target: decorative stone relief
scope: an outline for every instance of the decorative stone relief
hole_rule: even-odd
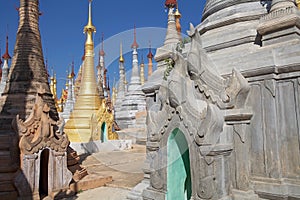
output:
[[[193,184],[197,186],[195,189],[193,199],[217,199],[219,194],[215,194],[215,191],[221,190],[219,185],[226,184],[229,189],[229,183],[221,183],[222,179],[216,179],[217,174],[211,169],[218,167],[229,173],[226,162],[214,162],[221,157],[226,160],[233,147],[231,143],[222,142],[225,134],[224,128],[225,124],[239,124],[249,123],[252,115],[244,106],[250,87],[246,79],[237,70],[233,70],[232,75],[228,78],[224,78],[214,71],[207,55],[201,44],[200,33],[191,25],[191,29],[188,33],[191,38],[191,43],[189,51],[186,58],[178,51],[173,50],[167,60],[169,65],[163,75],[162,79],[164,80],[156,93],[155,101],[148,101],[148,141],[147,146],[148,150],[156,155],[150,158],[150,167],[152,171],[150,181],[152,189],[148,190],[144,193],[148,195],[155,190],[161,191],[165,190],[167,158],[166,143],[167,139],[172,131],[179,127],[184,133],[189,145],[190,156],[194,155],[191,161],[191,169],[194,173],[192,179]],[[240,136],[242,144],[245,140],[245,132],[237,125],[235,130],[232,134],[236,133]]]
[[[40,88],[36,97],[36,102],[30,115],[25,121],[20,119],[18,114],[16,118],[13,123],[13,127],[15,128],[15,131],[19,133],[20,139],[19,146],[22,154],[33,154],[38,152],[39,150],[47,147],[53,150],[60,152],[66,152],[69,142],[65,134],[61,131],[63,122],[61,120],[57,121],[54,120],[49,116],[50,108],[47,104],[43,102],[43,95],[45,91],[44,89]]]
[[[28,118],[24,121],[17,116],[12,125],[13,125],[14,129],[20,138],[19,145],[21,156],[21,165],[22,173],[20,170],[15,179],[15,184],[18,188],[19,196],[24,197],[33,197],[34,199],[39,197],[40,187],[45,187],[40,180],[45,179],[47,182],[47,188],[42,188],[47,195],[54,198],[55,193],[59,191],[68,189],[73,174],[67,169],[67,150],[69,143],[67,136],[62,131],[64,122],[63,120],[55,121],[49,116],[50,108],[47,103],[44,103],[43,98],[45,91],[41,86],[37,93],[35,103],[32,112]],[[40,166],[45,166],[47,171],[43,172],[41,171],[42,167]],[[46,153],[43,154],[44,150]]]
[[[103,123],[106,123],[107,127],[107,134],[108,140],[117,140],[119,137],[117,133],[113,131],[113,126],[115,122],[114,120],[114,116],[112,112],[111,106],[109,106],[107,101],[104,99],[103,98],[101,106],[97,112],[95,117],[97,118],[95,119],[98,127],[98,133],[100,132],[99,129],[100,130]],[[95,140],[99,140],[99,138],[95,138]]]

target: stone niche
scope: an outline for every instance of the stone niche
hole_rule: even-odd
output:
[[[67,169],[67,148],[69,144],[69,141],[67,137],[62,131],[62,122],[53,120],[49,115],[50,109],[48,105],[43,102],[43,98],[44,90],[40,88],[36,97],[36,102],[33,108],[31,115],[24,121],[17,116],[13,122],[13,126],[20,139],[19,141],[20,155],[21,170],[19,170],[15,179],[15,185],[18,191],[20,199],[41,199],[48,196],[53,199],[59,193],[67,190],[73,174]]]

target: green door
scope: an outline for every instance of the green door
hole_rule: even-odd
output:
[[[167,170],[167,189],[166,200],[190,200],[192,191],[191,190],[191,180],[190,167],[189,150],[187,142],[185,137],[183,133],[179,129],[175,129],[169,137],[168,139],[167,148],[168,153],[167,154],[167,163],[168,161]]]
[[[107,140],[107,128],[106,123],[103,123],[101,127],[101,140],[102,142],[106,142]]]

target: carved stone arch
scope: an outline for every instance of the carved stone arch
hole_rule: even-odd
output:
[[[168,141],[172,134],[175,129],[180,130],[185,139],[187,143],[188,148],[189,158],[195,158],[190,160],[190,166],[194,166],[197,165],[199,159],[196,159],[196,157],[199,157],[200,155],[198,148],[194,141],[193,137],[178,114],[175,114],[170,121],[168,126],[167,126],[165,131],[162,136],[160,142],[160,147],[157,151],[157,156],[154,162],[154,167],[155,171],[152,174],[151,183],[154,188],[158,189],[162,189],[167,192],[167,183],[168,179],[167,175],[168,161]],[[190,167],[191,181],[191,187],[192,185],[191,191],[196,190],[194,182],[198,181],[194,178],[195,172],[193,167]]]
[[[167,186],[166,199],[172,199],[176,198],[185,199],[190,199],[192,194],[191,170],[190,148],[189,148],[187,140],[183,132],[179,128],[175,128],[169,135],[168,139],[167,148],[167,168],[166,166],[167,174]]]

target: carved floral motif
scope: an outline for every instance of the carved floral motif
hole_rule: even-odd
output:
[[[50,108],[43,100],[43,96],[45,93],[44,89],[40,88],[37,93],[36,100],[32,112],[28,118],[24,121],[17,115],[15,120],[13,122],[13,126],[15,130],[20,136],[19,146],[22,154],[31,154],[38,153],[42,149],[46,147],[58,152],[65,152],[69,144],[69,141],[67,137],[62,131],[63,120],[56,121],[51,118],[49,114]]]

